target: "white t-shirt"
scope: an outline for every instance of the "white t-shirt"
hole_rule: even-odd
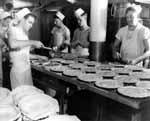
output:
[[[150,42],[150,30],[146,27],[141,24],[138,24],[136,28],[132,31],[128,29],[128,26],[122,27],[118,32],[116,35],[116,38],[121,41],[121,47],[120,51],[122,60],[129,60],[134,59],[142,55],[143,55],[143,54],[146,50],[146,46],[149,46]]]

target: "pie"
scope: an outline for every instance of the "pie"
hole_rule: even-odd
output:
[[[84,73],[83,71],[70,69],[71,70],[65,70],[63,73],[64,75],[74,77],[78,77],[76,76],[80,75]]]
[[[71,52],[71,54],[67,53],[65,54],[64,55],[63,53],[62,58],[68,60],[72,60],[78,57],[77,56],[76,54],[72,54]]]
[[[128,77],[128,75],[118,75],[116,76],[112,79],[119,81],[120,82],[124,82]]]
[[[52,62],[59,62],[60,63],[64,61],[64,59],[60,58],[54,58],[49,60]]]
[[[121,64],[110,63],[109,65],[113,66],[115,68],[124,68],[126,66]]]
[[[143,71],[142,67],[140,67],[132,65],[127,65],[124,67],[134,72],[142,72]]]
[[[67,65],[75,63],[75,61],[71,60],[66,60],[62,62],[63,65]]]
[[[128,86],[124,86],[126,87],[122,87],[118,88],[118,92],[123,95],[126,96],[133,98],[145,98],[150,96],[150,92],[146,89],[140,87]]]
[[[136,77],[142,80],[150,80],[150,73],[144,72],[135,72],[131,73],[131,75]]]
[[[57,65],[59,66],[54,66],[50,67],[50,70],[56,72],[60,72],[60,73],[70,68],[66,67],[66,66]]]
[[[136,86],[139,87],[144,88],[150,90],[150,81],[140,81],[136,83]]]
[[[95,61],[85,61],[84,64],[88,66],[92,66],[96,67],[97,66],[101,64]]]
[[[36,66],[42,66],[42,63],[38,61],[32,61],[32,64]]]
[[[100,81],[102,79],[100,75],[99,77],[97,74],[81,74],[83,75],[78,75],[78,79],[85,82],[93,82]]]
[[[81,69],[87,67],[83,64],[79,63],[73,63],[75,64],[71,64],[68,66],[74,69]]]
[[[107,70],[111,71],[112,66],[107,64],[102,64],[96,67],[98,70],[103,70],[106,71],[104,70],[108,71]]]
[[[98,87],[109,89],[115,89],[120,87],[124,85],[120,85],[122,84],[117,82],[117,81],[110,79],[105,79],[101,81],[98,81],[94,84]]]
[[[85,63],[83,62],[87,61],[89,60],[87,58],[76,58],[75,61],[77,61],[81,63]]]
[[[81,70],[87,73],[96,73],[97,69],[94,67],[84,67],[86,68],[82,68]]]
[[[101,71],[99,74],[103,76],[105,78],[111,78],[115,76],[117,74],[115,72],[109,71]]]
[[[114,79],[120,82],[131,84],[134,83],[136,83],[140,80],[134,76],[120,75],[119,76],[115,76]]]
[[[132,72],[130,70],[123,68],[112,68],[112,71],[118,74],[123,75],[128,75]]]

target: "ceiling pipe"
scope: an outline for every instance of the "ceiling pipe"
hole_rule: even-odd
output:
[[[17,9],[27,7],[35,7],[39,6],[39,4],[37,0],[31,0],[33,1],[29,0],[5,0],[4,3],[4,9],[7,11],[11,11],[13,9]]]

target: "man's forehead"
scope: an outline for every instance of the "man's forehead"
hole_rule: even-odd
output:
[[[129,12],[125,15],[128,16],[137,16],[138,15],[137,12],[133,11],[127,11]]]

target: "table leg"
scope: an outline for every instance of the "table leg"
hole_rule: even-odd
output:
[[[141,112],[139,111],[134,111],[136,112],[132,112],[131,117],[131,121],[141,121]]]

